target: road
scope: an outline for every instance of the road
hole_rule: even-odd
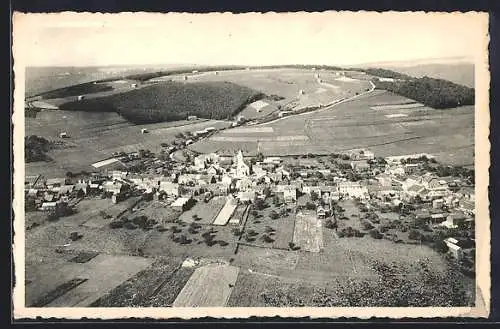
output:
[[[305,115],[309,115],[314,113],[318,113],[329,110],[338,105],[355,99],[373,92],[375,90],[375,86],[372,81],[369,81],[371,85],[371,88],[367,91],[358,94],[351,97],[340,100],[336,100],[329,104],[325,107],[320,109],[306,112],[298,114],[294,114],[284,117],[280,118],[260,124],[256,124],[255,126],[263,126],[283,120],[290,118],[297,115],[300,116]]]

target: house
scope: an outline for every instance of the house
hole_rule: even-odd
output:
[[[444,199],[440,198],[442,199],[436,199],[432,201],[432,207],[435,209],[439,209],[443,207],[444,205]]]
[[[295,187],[291,186],[283,190],[283,195],[285,203],[295,203],[297,200],[297,190]]]
[[[159,187],[159,191],[164,192],[169,196],[179,196],[179,184],[168,181],[160,181]]]
[[[356,150],[351,150],[348,155],[349,155],[350,159],[355,160],[363,160],[367,161],[369,160],[373,160],[375,157],[374,153],[368,150],[364,149],[354,149]]]
[[[363,199],[364,199],[370,196],[369,195],[367,187],[362,185],[358,182],[344,181],[346,182],[339,182],[337,186],[338,190],[339,193],[344,196],[353,197]]]
[[[200,179],[201,175],[191,174],[181,174],[180,176],[179,174],[178,180],[177,178],[179,184],[187,185],[191,184],[192,185],[196,183],[197,183],[198,179]]]
[[[129,172],[117,170],[112,170],[110,176],[113,180],[124,179],[127,177],[128,173]]]
[[[463,249],[458,245],[459,241],[453,238],[450,237],[444,240],[443,240],[447,246],[449,254],[454,258],[460,261],[463,257]]]
[[[253,187],[254,183],[252,179],[248,178],[244,177],[246,178],[238,179],[236,182],[236,188],[241,191],[244,191],[249,189]]]
[[[51,189],[55,187],[59,187],[66,184],[67,180],[66,178],[51,178],[46,180],[45,184],[47,188]]]
[[[316,210],[317,216],[318,218],[323,219],[326,217],[326,211],[324,207],[320,205],[319,205]]]
[[[250,201],[251,202],[255,199],[256,195],[256,192],[252,190],[248,190],[250,191],[242,191],[237,194],[237,198],[242,202],[246,202]]]
[[[282,161],[283,160],[279,157],[266,157],[263,159],[263,163],[269,163],[279,165]]]
[[[187,210],[188,206],[192,199],[191,197],[179,197],[181,198],[177,198],[171,205],[171,206],[174,210],[183,211]]]
[[[414,174],[419,168],[420,167],[419,164],[415,164],[409,163],[404,165],[404,170],[405,174]]]
[[[63,132],[59,134],[59,137],[62,138],[68,138],[68,136],[66,132]]]
[[[316,186],[304,185],[302,188],[302,193],[304,193],[310,195],[314,192],[318,197],[321,196],[321,188],[320,186]]]
[[[101,185],[104,192],[112,193],[115,194],[119,194],[124,192],[128,189],[128,185],[123,183],[110,181],[108,181]]]
[[[435,214],[431,214],[430,222],[433,224],[439,224],[443,222],[446,218],[445,214],[441,213],[433,213]]]
[[[405,174],[404,167],[401,165],[387,165],[385,171],[387,174],[394,175],[403,175]]]
[[[356,171],[359,172],[365,172],[369,170],[370,168],[370,166],[366,160],[354,160],[356,161],[351,161],[351,168]]]
[[[190,121],[197,120],[197,116],[193,115],[191,115],[187,117],[187,120]]]
[[[40,210],[45,211],[56,211],[61,207],[64,205],[68,205],[64,202],[59,201],[55,201],[53,202],[43,202],[41,206]]]
[[[463,213],[459,212],[455,212],[451,214],[446,218],[446,221],[442,222],[441,225],[448,228],[456,228],[466,220],[466,216]]]
[[[148,129],[142,128],[141,130],[141,134],[144,134],[149,132]]]
[[[392,186],[392,179],[389,175],[385,174],[381,174],[376,177],[376,178],[378,182],[381,186],[386,187]]]
[[[475,200],[475,192],[474,187],[464,186],[465,187],[461,187],[456,193],[456,195],[460,198],[474,202]]]

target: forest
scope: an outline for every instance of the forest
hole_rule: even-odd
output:
[[[417,78],[389,70],[383,69],[364,69],[363,71],[375,77],[372,80],[377,89],[387,90],[421,103],[429,107],[437,109],[443,109],[466,105],[474,105],[475,99],[475,89],[456,84],[446,80],[427,77]],[[396,81],[380,81],[378,77],[385,78],[392,78]]]

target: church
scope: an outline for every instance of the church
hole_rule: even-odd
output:
[[[240,149],[233,159],[233,171],[236,178],[245,177],[249,176],[250,174],[250,166],[245,163],[242,151]]]

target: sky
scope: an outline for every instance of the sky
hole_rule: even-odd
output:
[[[216,13],[212,14],[82,14],[71,13],[49,14],[14,14],[14,58],[30,66],[80,66],[182,64],[217,65],[252,65],[297,64],[352,65],[356,64],[433,58],[464,57],[475,59],[483,53],[487,46],[487,15],[479,13],[427,13],[326,12],[322,13],[281,13],[247,14]]]

